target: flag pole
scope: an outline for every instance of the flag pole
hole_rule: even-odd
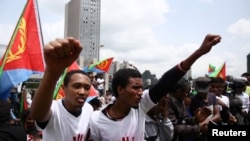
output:
[[[15,29],[11,37],[11,39],[8,45],[5,53],[3,57],[0,69],[0,79],[2,76],[3,69],[5,65],[7,60],[7,56],[9,55],[10,48],[13,44],[14,40],[13,40],[15,36],[16,38],[16,34],[18,30],[19,24],[20,26],[21,19],[23,15],[25,9],[26,9],[28,2],[29,1],[27,1],[21,15],[20,16],[15,28]]]
[[[40,37],[42,44],[42,48],[44,46],[43,33],[42,34],[41,22],[40,18],[39,9],[38,5],[37,0],[33,0],[35,1],[35,6],[36,10],[35,10],[37,13],[38,20],[39,24],[38,23],[39,27],[39,30],[41,34],[38,35],[41,35],[41,39]]]
[[[68,69],[67,67],[64,71],[64,72],[59,79],[59,83],[57,84],[53,94],[53,99],[56,99],[57,96],[60,88],[63,83],[63,81],[65,77],[68,70]]]
[[[41,26],[41,22],[40,17],[39,9],[38,5],[37,0],[34,0],[34,8],[36,8],[36,10],[34,10],[37,14],[36,19],[37,17],[37,21],[40,23],[36,24],[40,26],[38,27],[40,34],[37,35],[39,35],[41,40],[40,39],[41,42],[40,43],[42,48],[41,49],[42,55],[43,57],[43,49],[44,45],[43,34]],[[45,63],[44,64],[44,69],[45,67]],[[41,58],[45,59],[44,58],[44,57]],[[42,61],[45,62],[44,60]]]

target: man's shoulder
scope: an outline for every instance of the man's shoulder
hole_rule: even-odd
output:
[[[82,108],[90,111],[94,111],[93,107],[91,106],[92,105],[87,102],[85,102]]]

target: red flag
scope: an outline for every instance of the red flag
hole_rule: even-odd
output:
[[[20,107],[20,111],[21,113],[26,109],[28,108],[28,104],[27,100],[26,96],[27,98],[27,91],[25,88],[23,91],[22,89],[21,100],[20,105],[21,103]]]
[[[44,64],[42,51],[43,43],[37,7],[37,4],[35,0],[28,0],[22,13],[17,24],[5,53],[0,63],[1,66],[0,71],[0,98],[6,98],[8,95],[11,88],[17,85],[17,84],[26,80],[33,74],[44,73]]]
[[[108,72],[113,60],[113,57],[109,58],[107,58],[96,63],[90,65],[89,67],[85,68],[84,67],[84,71],[89,72],[106,72],[106,73]]]
[[[221,68],[217,76],[218,77],[220,77],[224,79],[225,81],[226,79],[226,64],[225,61]]]
[[[55,98],[57,100],[63,98],[65,95],[63,90],[62,87],[60,87],[58,93]]]

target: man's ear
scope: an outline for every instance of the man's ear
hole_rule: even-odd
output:
[[[62,90],[64,90],[64,92],[66,87],[63,83],[61,86]]]
[[[118,96],[123,93],[124,90],[125,89],[120,86],[117,87]]]

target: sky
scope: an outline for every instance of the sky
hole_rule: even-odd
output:
[[[137,67],[142,74],[146,70],[150,70],[151,74],[156,74],[157,78],[161,77],[163,73],[186,58],[200,46],[206,34],[219,34],[222,38],[221,42],[212,48],[210,52],[202,57],[193,64],[192,69],[192,78],[203,76],[208,73],[208,67],[210,63],[218,68],[226,61],[226,74],[238,77],[247,70],[246,66],[247,60],[246,56],[250,53],[250,0],[101,0],[101,44],[105,46],[100,49],[100,60],[114,56],[114,61],[122,62],[127,61]],[[44,44],[57,38],[64,38],[64,26],[65,4],[71,0],[37,0],[43,34]],[[0,44],[8,44],[10,38],[26,2],[26,0],[0,0]],[[0,53],[6,51],[0,49]]]

